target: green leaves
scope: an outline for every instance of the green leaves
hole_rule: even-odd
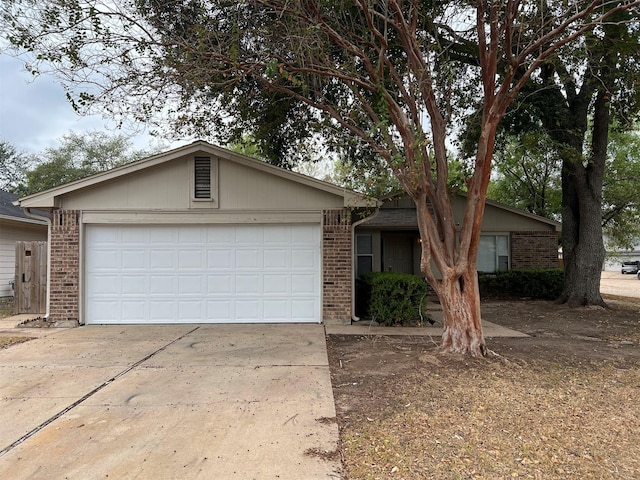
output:
[[[71,132],[62,138],[60,146],[56,148],[49,148],[40,154],[33,155],[29,157],[30,168],[25,172],[25,183],[20,192],[25,195],[35,193],[77,180],[93,174],[114,168],[147,156],[150,152],[132,149],[129,137],[122,135],[110,135],[99,132],[92,132],[81,134]]]

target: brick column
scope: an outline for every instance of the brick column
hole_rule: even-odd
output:
[[[349,324],[351,320],[352,274],[352,241],[350,216],[345,208],[338,210],[327,210],[323,212],[323,235],[322,239],[323,259],[323,305],[322,314],[325,324]]]
[[[79,318],[79,250],[80,212],[72,210],[59,210],[52,213],[50,257],[51,266],[50,271],[50,298],[49,321],[56,322],[78,322]]]
[[[559,268],[558,253],[558,244],[557,233],[554,231],[524,231],[522,232],[511,232],[511,268],[515,270],[532,269],[555,268]]]

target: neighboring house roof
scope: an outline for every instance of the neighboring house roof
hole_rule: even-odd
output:
[[[0,189],[0,219],[8,220],[26,223],[42,224],[46,224],[46,222],[34,218],[27,215],[22,208],[19,207],[13,204],[18,200],[18,196],[12,193]],[[32,213],[43,216],[47,216],[50,214],[45,211],[37,211],[37,210]]]
[[[19,199],[20,206],[25,207],[53,208],[57,206],[56,198],[62,195],[96,185],[111,180],[189,155],[203,152],[295,182],[327,192],[344,198],[344,207],[370,207],[378,204],[377,200],[362,194],[310,177],[275,166],[262,161],[215,146],[204,141],[196,141],[190,144],[159,154],[104,172],[99,173],[46,191]]]
[[[389,229],[418,229],[415,207],[412,200],[406,195],[399,194],[381,198],[382,205],[377,214],[372,218],[364,223],[363,226],[374,228]],[[487,199],[485,204],[498,210],[511,213],[546,225],[557,231],[561,231],[561,223],[512,207]],[[463,204],[466,200],[466,195],[460,194],[453,199],[455,211],[456,203]]]

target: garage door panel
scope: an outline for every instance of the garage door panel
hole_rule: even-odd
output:
[[[263,262],[262,267],[266,269],[283,269],[288,267],[290,262],[289,261],[290,255],[288,250],[282,249],[265,249],[263,252]]]
[[[249,245],[263,244],[263,230],[254,228],[251,226],[236,226],[235,229],[235,243],[238,245],[248,244]]]
[[[188,269],[193,269],[201,271],[203,263],[203,257],[205,253],[201,250],[192,249],[188,250],[180,250],[178,258],[180,267],[181,270]]]
[[[115,295],[120,293],[122,289],[121,286],[121,277],[115,274],[109,275],[102,274],[104,275],[97,275],[94,279],[94,284],[97,291],[97,296],[110,296]]]
[[[229,248],[212,248],[207,251],[207,267],[210,269],[232,269],[234,265],[235,254],[233,250]]]
[[[316,311],[319,307],[319,301],[314,298],[306,298],[308,299],[291,300],[291,313],[292,317],[297,318],[299,322],[314,322],[312,312]]]
[[[118,262],[123,270],[136,270],[145,269],[148,264],[148,252],[141,248],[132,249],[128,248],[121,249],[121,258],[120,262]]]
[[[156,227],[148,229],[144,232],[148,235],[148,243],[158,246],[161,245],[170,246],[174,246],[179,243],[179,231],[172,227],[168,226],[164,226],[160,227]]]
[[[99,249],[93,252],[92,256],[88,261],[87,265],[92,268],[104,270],[110,270],[118,271],[121,266],[121,255],[119,251],[111,248],[107,249]]]
[[[208,245],[233,245],[235,242],[235,232],[233,229],[225,228],[206,228],[207,239],[206,240]]]
[[[233,288],[232,276],[228,274],[221,274],[219,275],[209,275],[207,278],[207,288],[206,295],[227,295],[233,293]]]
[[[296,249],[291,251],[292,259],[291,267],[295,269],[313,269],[317,267],[317,259],[314,251],[310,249]]]
[[[291,243],[291,233],[292,229],[287,226],[273,226],[273,227],[263,231],[263,236],[264,244],[267,245],[273,244],[288,245]]]
[[[291,244],[295,246],[295,245],[299,245],[306,246],[314,243],[318,241],[317,236],[319,234],[311,229],[291,229]]]
[[[95,319],[95,323],[114,323],[120,319],[120,302],[113,300],[103,300],[95,299],[90,303],[87,313],[91,318]]]
[[[301,294],[312,295],[315,291],[315,277],[312,275],[308,275],[296,274],[291,276],[292,293]]]
[[[177,284],[176,278],[172,275],[164,275],[152,274],[149,278],[149,295],[166,295],[173,296],[175,291],[175,284]]]
[[[266,320],[277,322],[282,322],[286,318],[287,318],[291,315],[290,310],[290,301],[283,299],[279,300],[264,300],[263,307],[263,315]]]
[[[201,275],[181,275],[178,280],[178,293],[182,296],[187,295],[203,297],[206,294],[205,289],[205,284],[206,278]]]
[[[94,243],[99,242],[100,245],[118,245],[121,243],[122,231],[119,229],[93,229],[88,231],[86,237],[88,242],[93,244]]]
[[[235,269],[249,269],[256,270],[261,268],[261,252],[256,249],[249,249],[243,248],[235,251]]]
[[[149,302],[149,319],[150,323],[175,323],[177,318],[177,308],[176,301],[170,300],[154,300]]]
[[[85,291],[85,322],[90,323],[157,323],[202,322],[320,322],[320,230],[318,225],[269,225],[131,226],[89,225],[86,230]]]
[[[206,243],[207,239],[207,234],[206,227],[198,227],[194,226],[187,230],[183,229],[178,231],[178,241],[181,246],[187,246],[192,245],[198,247]]]
[[[228,321],[228,319],[235,317],[232,302],[227,299],[223,299],[219,300],[208,300],[206,304],[206,319],[213,321]]]
[[[124,296],[133,296],[146,295],[148,291],[148,280],[147,276],[143,275],[135,275],[125,274],[121,276],[121,282],[122,288],[120,293]]]
[[[246,295],[256,296],[262,294],[262,284],[261,280],[260,275],[256,274],[242,274],[235,276],[235,286],[234,293],[239,296]]]
[[[124,322],[131,322],[136,323],[140,321],[148,316],[147,311],[147,304],[144,300],[140,299],[141,300],[123,300],[121,303],[121,317]]]
[[[234,301],[235,307],[235,320],[241,322],[260,322],[262,315],[261,302],[258,300],[238,299]]]
[[[202,320],[205,316],[205,308],[203,300],[195,300],[189,301],[181,300],[178,304],[178,320],[185,322],[196,323]]]
[[[175,260],[176,255],[174,249],[162,249],[152,248],[149,252],[149,268],[152,270],[156,270],[173,269],[177,264]]]
[[[263,293],[270,295],[279,294],[283,294],[285,295],[291,292],[291,276],[286,274],[265,274],[264,276]]]

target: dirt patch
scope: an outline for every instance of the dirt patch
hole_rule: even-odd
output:
[[[402,337],[328,336],[328,346],[345,479],[486,479],[507,478],[562,479],[602,478],[633,479],[640,477],[640,304],[612,303],[612,308],[570,308],[540,301],[512,301],[483,303],[483,319],[529,334],[529,338],[505,338],[487,339],[488,346],[494,354],[488,359],[475,359],[442,353],[429,337]]]

